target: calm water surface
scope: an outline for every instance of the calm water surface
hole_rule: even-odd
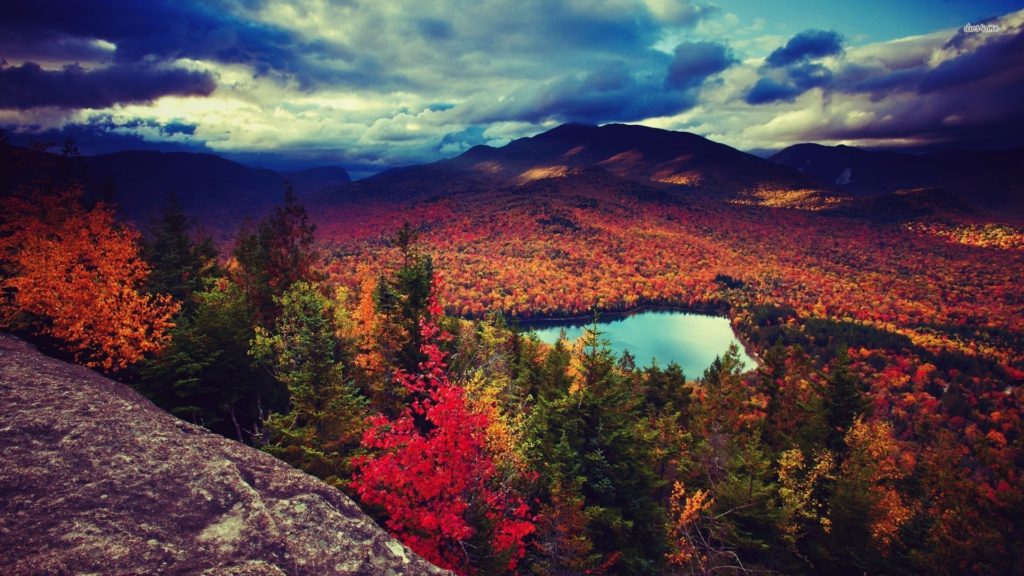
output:
[[[624,349],[635,355],[637,366],[647,366],[655,358],[662,367],[674,360],[683,368],[687,378],[694,379],[700,377],[716,356],[723,355],[732,342],[739,346],[745,369],[753,369],[757,363],[745,353],[728,320],[723,317],[696,313],[672,311],[643,311],[626,316],[603,320],[598,323],[603,338],[609,341],[612,349],[619,355]],[[536,333],[541,341],[552,344],[557,341],[560,333],[563,329],[568,339],[573,340],[582,335],[586,322],[570,322],[523,324],[524,329],[529,329]]]

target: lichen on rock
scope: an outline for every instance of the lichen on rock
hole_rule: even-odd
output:
[[[15,337],[0,334],[0,505],[0,574],[188,574],[252,576],[355,574],[446,574],[389,536],[341,492],[261,452],[176,419],[125,386],[86,369],[46,357]]]

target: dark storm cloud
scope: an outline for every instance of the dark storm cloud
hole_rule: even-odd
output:
[[[140,2],[136,0],[95,0],[86,5],[66,0],[15,1],[0,25],[0,39],[6,40],[15,33],[54,37],[97,38],[116,44],[116,59],[120,62],[135,62],[147,57],[168,60],[182,57],[203,58],[214,56],[224,62],[243,62],[260,68],[281,65],[281,57],[276,53],[291,42],[290,36],[285,32],[232,17],[225,2],[193,2],[162,0]]]
[[[955,58],[943,62],[924,76],[918,88],[919,92],[924,94],[951,87],[975,82],[998,75],[1013,74],[1020,78],[1024,70],[1024,28],[995,35],[991,40],[971,51],[965,51]],[[962,42],[959,38],[966,33],[960,31],[949,44],[956,45]]]
[[[914,61],[884,53],[867,63],[844,63],[826,86],[837,96],[867,94],[877,105],[884,120],[857,127],[824,124],[809,137],[819,139],[898,139],[919,141],[929,146],[949,145],[985,148],[1004,148],[1020,145],[1024,127],[1024,74],[1024,28],[998,19],[1002,31],[997,33],[957,33],[940,49],[949,53],[937,67],[929,63],[929,53],[923,53]],[[893,52],[904,50],[900,45],[893,45]]]
[[[760,71],[762,76],[749,90],[744,99],[748,104],[756,105],[782,101],[791,102],[808,90],[828,86],[833,76],[832,71],[814,60],[843,53],[842,36],[833,31],[815,30],[805,30],[792,37],[785,45],[774,50],[767,58]]]
[[[416,26],[421,35],[425,38],[433,40],[445,40],[451,38],[454,32],[451,24],[446,21],[434,18],[423,18],[416,21]]]
[[[182,134],[191,136],[194,135],[198,126],[195,124],[178,121],[173,121],[161,126],[161,131],[167,135]]]
[[[857,127],[846,126],[841,123],[825,123],[805,135],[806,139],[814,141],[857,140],[899,140],[909,147],[923,150],[949,148],[1005,149],[1021,146],[1024,132],[1024,110],[1017,104],[1024,100],[1024,81],[994,83],[985,91],[959,89],[921,99],[901,100],[883,103],[883,109],[887,112],[885,121],[873,122]]]
[[[28,132],[17,132],[18,126],[4,126],[13,144],[26,147],[40,145],[59,146],[71,140],[82,155],[104,154],[126,150],[150,150],[196,152],[212,152],[205,144],[194,140],[154,142],[126,129],[145,127],[152,128],[165,134],[171,134],[176,129],[171,125],[160,125],[148,122],[128,124],[115,124],[109,118],[89,124],[68,124],[61,128]]]
[[[0,29],[0,57],[10,60],[17,60],[75,62],[108,62],[113,56],[113,51],[90,39],[50,33],[42,35],[27,34],[22,31]]]
[[[50,106],[67,109],[102,108],[116,104],[149,102],[165,95],[209,95],[217,85],[212,74],[174,67],[172,63],[177,58],[210,58],[223,62],[240,62],[250,65],[257,74],[287,67],[287,58],[279,48],[291,41],[285,33],[232,18],[217,10],[225,6],[220,2],[196,3],[167,1],[97,0],[86,4],[57,0],[16,1],[5,7],[0,24],[0,56],[23,61],[22,66],[0,69],[0,107],[22,109]],[[47,63],[66,64],[62,69],[43,68],[37,64]],[[82,68],[78,62],[108,66]]]
[[[552,119],[564,122],[599,123],[614,121],[628,122],[653,117],[670,115],[692,108],[696,103],[696,95],[692,93],[662,90],[660,82],[629,77],[616,84],[606,83],[595,85],[589,79],[582,81],[568,79],[555,84],[538,94],[533,106],[520,115],[511,119],[535,122]]]
[[[831,85],[842,92],[851,93],[869,93],[875,101],[889,95],[903,91],[910,87],[916,87],[927,72],[923,61],[916,66],[907,68],[890,70],[876,65],[868,66],[856,63],[849,63],[841,68],[834,76]]]
[[[744,100],[749,104],[755,105],[780,101],[792,102],[797,97],[807,91],[815,88],[828,86],[833,76],[831,71],[822,64],[811,62],[802,61],[779,69],[769,70],[766,76],[760,78],[748,92]]]
[[[921,56],[915,61],[900,60],[895,64],[876,62],[870,65],[848,63],[839,69],[830,85],[833,90],[845,93],[868,93],[877,99],[892,94],[903,92],[927,95],[974,84],[980,87],[990,85],[992,80],[1004,77],[1007,82],[1024,76],[1024,32],[1019,28],[1012,28],[1000,33],[993,33],[983,38],[984,42],[977,44],[978,37],[970,38],[970,34],[959,31],[942,49],[957,52],[934,68],[929,64],[927,56]],[[968,40],[974,40],[976,45],[968,45]]]
[[[31,50],[22,43],[24,38],[37,38],[46,40],[33,45],[41,49],[47,42],[73,46],[88,46],[92,40],[99,39],[116,45],[113,60],[121,65],[152,61],[169,62],[179,58],[187,58],[248,65],[257,75],[278,74],[294,78],[307,87],[331,75],[314,61],[320,57],[339,57],[340,46],[302,42],[291,32],[236,15],[236,4],[223,0],[196,2],[169,0],[93,0],[86,5],[68,0],[19,0],[6,9],[0,24],[0,55],[16,53],[24,61],[41,61],[46,50]],[[63,56],[72,61],[86,60],[71,51]]]
[[[708,77],[724,70],[737,61],[725,45],[713,42],[683,42],[676,47],[673,59],[670,63],[665,81],[667,85],[673,88],[690,88],[700,85]]]
[[[850,94],[869,94],[875,101],[900,92],[926,95],[976,83],[980,87],[990,85],[989,79],[1000,77],[1011,83],[1024,75],[1024,32],[1019,27],[988,34],[980,44],[976,34],[960,30],[945,44],[944,49],[958,51],[952,56],[933,68],[924,54],[915,60],[892,57],[870,63],[846,62],[834,72],[812,60],[823,55],[842,53],[841,37],[832,32],[808,31],[800,33],[770,55],[761,71],[762,76],[747,93],[745,100],[752,105],[780,101],[791,101],[811,88],[825,88],[832,91]]]
[[[770,54],[766,60],[767,65],[774,67],[781,67],[805,60],[814,59],[837,54],[842,52],[842,36],[833,31],[829,31],[809,29],[801,32],[792,37],[784,46],[777,49]]]
[[[581,77],[573,76],[565,77],[515,96],[510,103],[500,106],[491,118],[483,118],[483,122],[499,120],[513,120],[537,123],[552,119],[563,122],[598,123],[613,121],[632,121],[644,118],[671,114],[693,107],[696,102],[695,94],[689,92],[665,89],[663,77],[651,75],[638,77],[625,64],[620,62]]]
[[[70,0],[15,1],[0,21],[0,57],[23,45],[25,38],[53,39],[87,53],[89,61],[105,55],[86,48],[97,38],[117,46],[112,61],[123,64],[154,61],[166,63],[182,58],[247,65],[256,75],[295,81],[302,90],[344,86],[362,90],[418,92],[440,88],[441,79],[454,80],[465,72],[457,62],[468,56],[493,58],[493,75],[511,73],[505,66],[530,63],[521,80],[546,81],[568,69],[596,69],[612,58],[633,59],[642,69],[665,25],[688,28],[715,11],[712,6],[676,1],[656,14],[639,2],[632,4],[599,0],[582,3],[494,3],[468,7],[438,6],[407,7],[408,19],[398,19],[374,3],[347,2],[326,5],[331,14],[350,27],[326,41],[317,29],[296,27],[294,19],[285,18],[266,23],[253,15],[270,4],[256,0],[95,0],[86,7]],[[295,3],[289,9],[308,22],[324,6]],[[42,62],[41,50],[20,50],[19,60]],[[64,54],[68,63],[80,60],[73,49]],[[541,54],[542,61],[528,61]],[[537,77],[544,66],[549,72]]]
[[[791,102],[804,91],[792,83],[776,81],[770,78],[760,78],[746,94],[745,100],[748,104],[755,105],[779,101],[786,101]]]
[[[69,65],[58,71],[45,70],[33,62],[14,67],[0,67],[0,108],[26,109],[38,107],[78,108],[104,108],[116,104],[147,102],[166,95],[208,95],[215,89],[215,82],[211,74],[179,69],[161,69],[142,64],[115,65],[92,71],[86,70],[77,65]]]
[[[661,53],[646,55],[646,66],[639,69],[622,60],[612,62],[585,75],[569,75],[546,83],[537,88],[532,87],[514,96],[511,101],[478,121],[510,120],[536,122],[550,120],[596,124],[608,122],[627,122],[679,113],[694,107],[698,103],[700,87],[709,78],[737,62],[726,45],[712,42],[682,42],[671,58]]]
[[[546,51],[556,47],[576,49],[589,46],[593,52],[620,52],[624,50],[633,53],[646,49],[662,28],[650,14],[639,13],[624,19],[625,13],[611,11],[605,12],[580,9],[561,3],[555,3],[542,10],[522,9],[522,16],[507,22],[506,34],[500,34],[496,41],[499,45],[504,44],[526,48],[532,51]],[[502,31],[501,22],[493,22],[491,31]],[[499,11],[494,16],[505,16]]]

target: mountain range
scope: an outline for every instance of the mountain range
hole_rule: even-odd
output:
[[[245,217],[259,216],[278,203],[288,182],[309,206],[433,198],[446,195],[519,188],[541,179],[563,178],[566,184],[594,182],[596,171],[610,175],[601,182],[628,181],[662,194],[788,207],[845,206],[846,211],[903,210],[910,203],[916,210],[936,208],[1017,214],[1024,203],[1019,168],[1024,160],[1024,148],[1005,151],[950,150],[920,155],[898,152],[865,150],[846,146],[794,145],[764,159],[690,133],[619,124],[599,126],[566,124],[535,136],[516,140],[502,147],[476,146],[458,156],[433,163],[395,168],[353,183],[343,168],[327,167],[285,173],[243,165],[211,154],[139,151],[71,158],[9,146],[0,148],[0,169],[5,173],[0,184],[7,191],[45,175],[59,173],[84,183],[88,197],[115,201],[124,216],[142,221],[155,215],[173,193],[187,212],[228,224]],[[773,193],[783,200],[770,200]]]
[[[853,196],[875,196],[893,194],[926,193],[951,195],[978,209],[989,210],[1019,209],[1023,199],[1021,176],[1024,163],[1024,147],[1001,151],[945,150],[921,155],[891,151],[870,151],[842,145],[831,147],[814,144],[799,144],[784,149],[770,157],[773,162],[805,174],[823,185],[830,184]]]
[[[92,156],[64,156],[29,149],[0,146],[0,169],[5,175],[0,182],[0,190],[7,194],[19,185],[37,186],[56,177],[82,183],[87,199],[113,201],[124,216],[141,222],[157,215],[173,195],[186,212],[194,215],[257,216],[281,202],[285,188],[290,184],[304,203],[313,204],[329,202],[350,182],[349,174],[341,167],[324,167],[292,172],[281,172],[244,165],[212,154],[179,152],[129,151]]]

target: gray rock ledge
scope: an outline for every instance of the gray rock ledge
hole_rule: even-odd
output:
[[[198,574],[211,575],[446,574],[392,538],[341,492],[265,453],[219,436],[167,414],[128,387],[92,372],[42,355],[18,338],[0,334],[0,574]]]

